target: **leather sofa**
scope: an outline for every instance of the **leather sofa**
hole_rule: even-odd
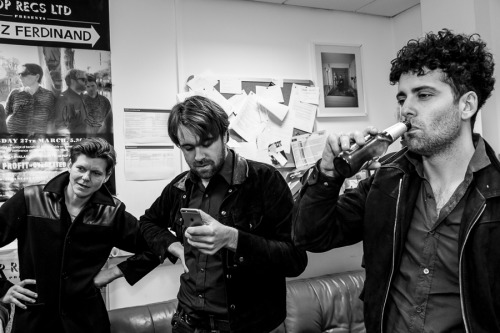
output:
[[[287,281],[287,316],[284,322],[274,333],[326,332],[330,333],[351,332],[358,333],[365,332],[363,316],[363,303],[359,298],[364,282],[365,273],[361,270]],[[172,333],[170,322],[178,304],[176,299],[168,301],[138,306],[110,310],[111,333],[127,333],[131,332],[144,333],[151,333],[155,332]]]

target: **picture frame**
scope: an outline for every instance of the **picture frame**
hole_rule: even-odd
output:
[[[362,46],[351,44],[324,44],[314,43],[314,66],[317,85],[320,89],[320,103],[318,109],[317,117],[354,117],[367,116],[367,112],[365,107],[362,70]]]

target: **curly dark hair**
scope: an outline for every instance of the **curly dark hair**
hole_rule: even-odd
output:
[[[467,35],[463,34],[455,34],[446,28],[436,33],[429,32],[424,38],[410,40],[398,53],[396,58],[391,61],[390,82],[393,86],[398,82],[402,74],[409,73],[425,76],[426,70],[441,69],[445,74],[442,80],[451,86],[456,103],[461,96],[469,91],[475,92],[478,97],[478,111],[493,92],[495,80],[493,76],[494,70],[494,63],[493,56],[488,50],[485,43],[480,38],[478,34]],[[471,120],[473,125],[477,112]]]

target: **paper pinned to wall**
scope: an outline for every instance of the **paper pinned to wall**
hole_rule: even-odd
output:
[[[269,145],[275,142],[280,141],[282,146],[285,153],[290,153],[290,144],[293,133],[294,126],[293,125],[293,114],[289,113],[282,122],[270,116],[265,128],[261,132],[257,139],[257,145],[259,149],[267,149]]]
[[[217,84],[218,80],[213,79],[204,77],[202,76],[193,76],[187,83],[188,87],[192,90],[195,91],[210,90]]]
[[[305,87],[300,89],[299,92],[299,100],[304,103],[308,103],[316,105],[320,104],[319,103],[320,94],[319,87],[309,87],[305,86]]]
[[[277,102],[276,101],[265,98],[258,97],[258,103],[263,107],[273,114],[275,116],[281,121],[283,121],[288,112],[289,108],[288,106]]]
[[[284,99],[281,87],[274,85],[272,86],[267,86],[269,87],[261,86],[257,86],[255,87],[256,91],[256,95],[260,97],[260,98],[264,98],[270,100],[275,101],[279,103],[284,103]]]
[[[245,103],[231,123],[230,128],[240,135],[246,142],[256,142],[257,138],[265,127],[268,119],[266,114],[262,111],[257,102],[257,98],[252,91],[246,98]]]
[[[173,144],[168,135],[168,122],[169,110],[139,109],[124,108],[124,130],[125,144],[165,144],[173,145]]]
[[[309,87],[293,84],[291,93],[290,97],[289,108],[289,112],[294,113],[294,127],[303,131],[310,133],[313,131],[315,120],[316,119],[317,105],[301,102],[301,95],[304,90]]]
[[[156,180],[171,179],[181,172],[180,152],[178,148],[172,145],[173,146],[125,146],[125,176],[126,180]]]
[[[291,147],[292,153],[295,163],[296,168],[299,169],[307,168],[313,165],[320,159],[327,140],[327,135],[326,131],[322,130],[322,131],[311,133],[313,134],[305,134],[293,137],[291,141]]]
[[[220,86],[220,93],[222,94],[226,93],[229,94],[233,94],[237,95],[242,93],[242,80],[237,78],[224,78],[219,80]]]

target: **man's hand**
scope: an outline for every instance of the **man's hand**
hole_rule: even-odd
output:
[[[123,276],[123,274],[120,269],[116,266],[112,266],[112,267],[106,269],[102,269],[94,278],[94,284],[97,288],[101,288],[105,286],[114,280]]]
[[[205,223],[202,226],[188,227],[185,232],[185,236],[189,244],[198,249],[203,253],[211,255],[215,254],[216,252],[225,247],[233,251],[235,251],[237,247],[238,237],[238,233],[237,229],[223,225],[209,215],[202,211],[200,211],[203,223]]]
[[[333,161],[336,156],[337,156],[343,151],[349,150],[352,144],[355,143],[359,145],[359,146],[363,146],[366,142],[365,138],[368,134],[375,135],[379,132],[375,127],[367,127],[363,132],[357,131],[352,132],[348,134],[331,134],[328,136],[326,144],[322,154],[322,159],[320,165],[321,172],[328,176],[338,176],[334,168]]]
[[[36,280],[30,279],[25,279],[19,283],[12,286],[2,298],[1,301],[4,303],[10,303],[14,304],[20,308],[24,309],[28,308],[21,302],[25,302],[34,303],[38,295],[34,292],[24,287],[29,284],[36,285]]]
[[[183,266],[184,272],[188,274],[189,270],[186,265],[185,260],[184,253],[184,249],[183,245],[179,242],[174,242],[169,246],[167,250],[173,255],[180,259]]]

